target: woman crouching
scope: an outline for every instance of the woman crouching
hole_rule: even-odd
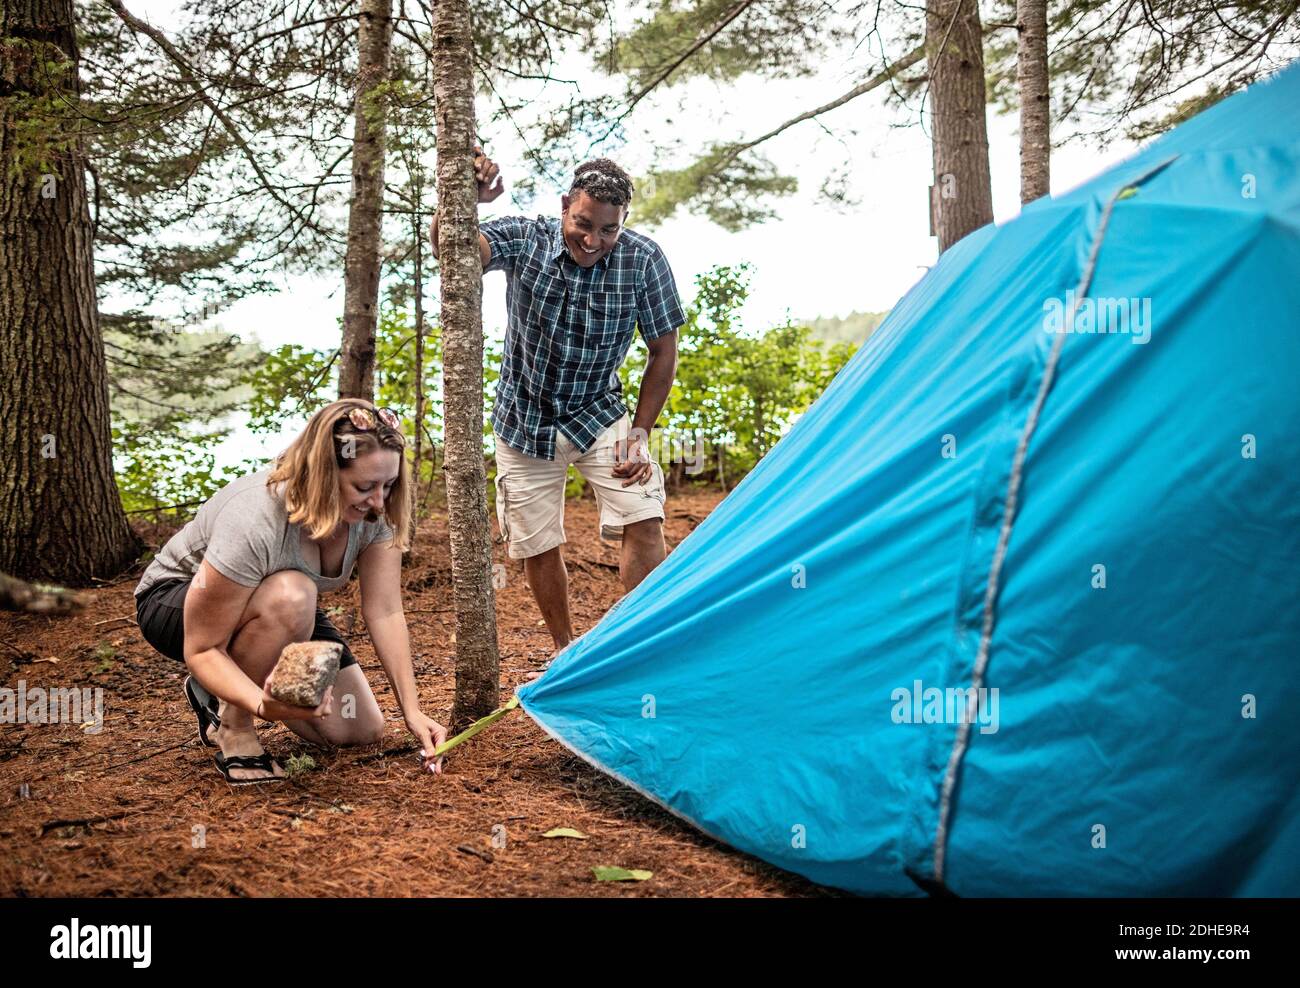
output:
[[[407,725],[423,749],[425,768],[440,773],[442,761],[428,757],[447,735],[443,727],[420,711],[399,584],[402,552],[410,545],[411,481],[399,419],[390,411],[358,399],[343,399],[320,409],[270,468],[237,479],[214,494],[152,560],[135,591],[139,627],[146,640],[162,654],[185,663],[190,673],[183,685],[204,745],[221,749],[214,759],[223,776],[234,784],[274,782],[284,777],[283,768],[262,750],[253,718],[281,722],[305,740],[323,746],[375,744],[384,736],[384,719],[364,674],[342,636],[317,604],[319,594],[345,586],[355,565],[359,572],[362,617]],[[264,686],[286,644],[311,640],[337,641],[343,648],[337,682],[315,710],[278,702]]]

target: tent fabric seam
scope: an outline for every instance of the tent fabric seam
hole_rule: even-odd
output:
[[[982,687],[988,663],[1002,569],[1018,509],[1019,494],[1028,447],[1053,384],[1067,333],[1057,334],[1044,366],[1038,392],[1021,433],[1014,456],[1005,497],[1003,517],[985,588],[981,635],[967,699],[967,714],[959,723],[941,789],[939,812],[933,847],[934,880],[943,884],[947,840],[952,808],[952,798],[962,761],[969,746],[971,720],[976,712],[979,691]],[[1114,207],[1125,190],[1140,185],[1164,170],[1180,156],[1175,154],[1120,185],[1113,191],[1101,215],[1085,267],[1080,277],[1066,325],[1072,324],[1079,300],[1087,296]]]

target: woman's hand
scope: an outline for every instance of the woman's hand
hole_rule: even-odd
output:
[[[332,710],[332,686],[328,687],[320,705],[314,708],[310,708],[283,703],[270,695],[268,687],[264,686],[262,699],[255,712],[258,717],[270,721],[278,721],[318,719],[331,715]]]
[[[406,725],[419,742],[421,747],[422,768],[437,774],[442,772],[443,757],[438,757],[435,761],[431,756],[436,747],[447,740],[447,731],[442,725],[417,710],[405,718]]]

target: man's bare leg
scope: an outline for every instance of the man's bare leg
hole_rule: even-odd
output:
[[[656,567],[665,559],[666,553],[661,519],[653,518],[624,525],[620,566],[620,573],[626,592],[630,592]]]
[[[559,545],[547,551],[525,559],[525,576],[558,651],[572,641],[573,633],[569,609],[567,572]]]

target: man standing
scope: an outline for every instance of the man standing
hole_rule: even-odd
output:
[[[597,494],[602,538],[621,542],[620,576],[628,592],[666,557],[663,532],[665,490],[662,469],[648,454],[647,440],[671,389],[677,361],[677,330],[686,320],[669,264],[654,240],[624,228],[634,190],[630,176],[613,162],[602,157],[580,165],[561,204],[561,217],[502,217],[480,226],[480,249],[484,271],[506,271],[508,321],[502,365],[492,417],[496,437],[498,521],[511,558],[524,558],[527,580],[558,650],[573,640],[566,571],[562,555],[565,481],[569,465],[574,465]],[[638,328],[649,350],[635,414],[629,418],[617,375]],[[476,148],[475,166],[479,203],[492,202],[505,191],[498,167]],[[430,233],[437,256],[437,215]]]

